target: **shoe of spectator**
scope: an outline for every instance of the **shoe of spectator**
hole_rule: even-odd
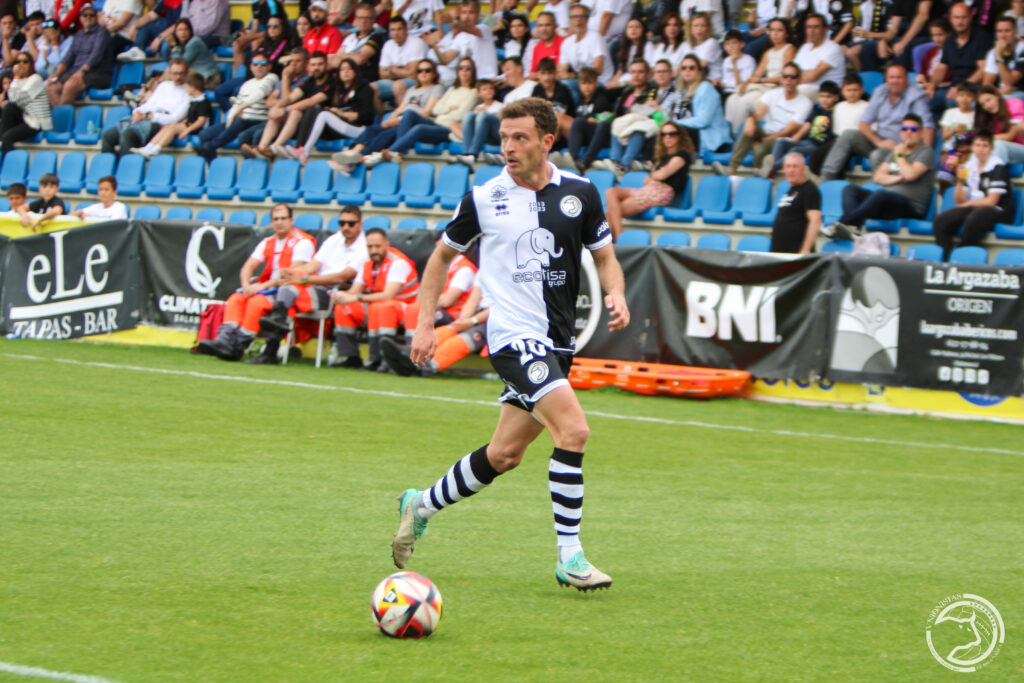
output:
[[[268,161],[274,161],[276,157],[275,152],[269,147],[256,147],[255,150],[261,157]]]
[[[650,170],[651,168],[650,162],[642,161],[638,160],[634,160],[631,164],[629,168],[630,171],[640,171],[645,172]]]
[[[289,155],[285,152],[285,147],[281,145],[271,145],[269,149],[272,155],[271,159],[267,160],[272,160],[275,158],[288,158]]]
[[[467,154],[462,155],[457,155],[455,158],[455,162],[463,164],[468,166],[471,171],[475,171],[476,160],[474,156]]]
[[[335,368],[350,368],[361,369],[363,366],[363,360],[358,356],[349,356],[347,357],[343,357],[330,364],[330,367]]]
[[[381,352],[386,361],[393,372],[401,376],[412,376],[420,373],[421,368],[414,363],[409,356],[409,351],[410,347],[398,344],[392,339],[386,337],[381,339]]]
[[[350,176],[354,166],[345,164],[340,164],[332,159],[328,161],[328,166],[333,170],[345,176]]]
[[[862,230],[859,226],[850,226],[838,221],[832,225],[834,235],[833,235],[832,239],[839,240],[847,240],[852,241],[856,236],[860,234]]]
[[[592,165],[593,169],[594,168],[616,172],[617,170],[617,165],[610,159],[601,159],[595,161]]]
[[[272,340],[268,339],[261,353],[257,356],[246,361],[246,364],[261,364],[278,365],[278,353],[280,346],[280,339]]]
[[[137,92],[126,91],[122,96],[122,100],[126,103],[133,108],[137,107],[141,100],[141,98]]]
[[[485,164],[490,165],[496,165],[503,166],[505,162],[504,158],[501,154],[487,153],[482,153],[483,160]]]
[[[147,146],[131,148],[130,151],[131,153],[140,155],[148,159],[152,158],[154,156],[158,153],[158,150],[148,145]]]
[[[376,165],[380,163],[384,160],[383,156],[381,152],[375,152],[361,157],[361,161],[367,168],[371,168]]]
[[[300,164],[304,166],[308,162],[309,156],[309,152],[305,147],[299,147],[294,149],[293,153],[295,158]]]
[[[402,161],[402,157],[401,153],[395,152],[386,149],[381,151],[382,159],[385,161],[393,162],[401,165]]]
[[[763,159],[761,165],[757,172],[758,176],[768,179],[772,176],[774,169],[775,159],[772,154],[767,154]]]
[[[449,134],[449,140],[452,142],[461,144],[463,142],[463,138],[461,136],[457,135],[453,132]]]
[[[132,48],[117,55],[116,59],[121,62],[145,61],[148,58],[144,50],[134,45]]]
[[[366,364],[359,369],[370,372],[378,372],[382,364],[382,361],[378,360],[378,361],[367,362]]]
[[[732,175],[730,168],[719,162],[715,160],[712,164],[712,169],[715,174],[724,176],[728,176]]]
[[[281,146],[281,153],[284,158],[288,158],[295,159],[296,155],[297,147],[290,145]]]
[[[244,142],[240,147],[240,151],[245,158],[255,158],[260,156],[257,150],[252,146]]]
[[[344,151],[333,154],[330,159],[340,165],[353,165],[361,163],[363,159],[362,155],[356,152],[348,151]]]
[[[570,154],[566,151],[561,151],[556,154],[552,162],[559,168],[575,172],[576,168],[573,160]]]

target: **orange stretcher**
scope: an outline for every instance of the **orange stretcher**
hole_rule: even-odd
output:
[[[645,395],[666,395],[695,398],[710,398],[737,394],[745,388],[750,380],[750,373],[739,370],[716,369],[653,363],[582,358],[576,357],[573,362],[569,380],[573,387],[579,389],[593,389],[612,386]]]

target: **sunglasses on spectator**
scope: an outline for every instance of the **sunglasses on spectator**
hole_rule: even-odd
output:
[[[783,73],[781,78],[795,79],[799,78],[799,75],[794,73]]]
[[[673,131],[669,130],[671,131],[662,131],[661,133],[663,137],[674,136],[678,136],[680,135],[679,131]]]
[[[15,60],[14,61],[15,64],[31,64],[32,62],[33,61],[25,58],[20,58]]]
[[[570,15],[571,20],[572,19],[587,19],[588,15],[581,14],[578,14],[574,15]]]
[[[468,71],[472,70],[473,67],[465,65],[460,65],[462,66],[458,66],[458,70],[461,71]]]
[[[254,60],[251,62],[253,66],[260,66],[267,65],[269,61],[265,60]]]
[[[916,132],[920,130],[920,127],[915,125],[903,125],[905,126],[901,126],[901,131],[907,131]]]
[[[85,17],[92,17],[96,16],[96,12],[90,11],[86,12],[84,12],[80,13],[80,16]]]
[[[433,73],[434,70],[431,68],[422,68],[417,70],[417,73]]]
[[[359,221],[355,220],[347,220],[341,219],[343,220],[339,220],[339,225],[344,226],[355,226],[357,225]]]
[[[680,70],[697,70],[698,68],[697,66],[693,65],[682,65]]]

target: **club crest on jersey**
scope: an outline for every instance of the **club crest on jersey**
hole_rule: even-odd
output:
[[[539,384],[546,380],[549,374],[549,369],[547,365],[544,361],[537,360],[530,365],[527,370],[527,375],[531,382],[535,384]]]
[[[569,195],[560,200],[559,208],[564,215],[570,218],[574,218],[581,214],[582,208],[582,203],[580,199],[573,195]]]
[[[491,191],[490,197],[491,201],[499,202],[507,199],[508,195],[506,188],[500,185],[495,185]]]

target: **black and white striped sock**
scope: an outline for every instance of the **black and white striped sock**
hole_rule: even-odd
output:
[[[584,486],[582,471],[583,453],[562,449],[555,447],[549,462],[549,488],[552,502],[560,561],[565,561],[581,550],[579,538],[579,529],[582,517]]]
[[[422,518],[428,519],[441,509],[473,495],[491,483],[500,473],[496,471],[487,459],[487,444],[463,457],[450,468],[446,475],[437,481],[434,486],[423,493],[421,500],[419,513]]]

